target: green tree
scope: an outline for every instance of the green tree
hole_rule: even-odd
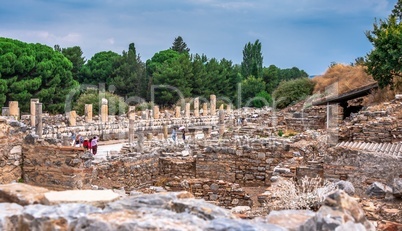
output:
[[[99,91],[95,90],[89,90],[87,91],[82,93],[79,97],[74,105],[74,110],[76,110],[79,115],[83,115],[85,112],[85,104],[92,104],[93,106],[93,112],[94,114],[98,114],[100,113],[99,108],[99,106],[103,97],[107,99],[108,101],[109,114],[117,115],[122,114],[124,114],[127,110],[127,105],[122,98],[117,95],[113,94],[109,92],[105,92],[100,98],[99,94]]]
[[[241,91],[242,101],[244,104],[250,106],[250,103],[252,103],[254,97],[259,93],[263,91],[265,91],[265,82],[261,79],[263,78],[256,78],[253,76],[249,76],[248,78],[242,81]]]
[[[119,95],[129,97],[133,96],[137,96],[141,98],[146,98],[146,94],[148,85],[147,81],[146,74],[145,64],[141,61],[140,56],[136,54],[136,51],[134,43],[131,43],[127,52],[123,50],[122,56],[121,56],[115,60],[115,64],[112,73],[113,79],[111,83],[116,88],[115,93]]]
[[[273,93],[273,97],[275,100],[275,106],[278,108],[284,108],[299,101],[304,99],[308,96],[311,95],[314,88],[314,82],[307,78],[299,78],[287,81],[282,81],[279,85],[277,89]]]
[[[402,28],[401,17],[402,1],[398,0],[397,4],[396,4],[392,14],[385,20],[376,20],[371,31],[366,31],[366,36],[372,44],[374,48],[371,52],[367,54],[366,59],[367,72],[373,76],[373,77],[378,83],[381,89],[387,86],[394,87],[394,80],[400,83],[402,76]]]
[[[40,44],[30,44],[7,38],[0,38],[0,103],[5,103],[8,101],[18,101],[22,112],[29,112],[30,98],[38,98],[43,104],[43,109],[51,113],[63,113],[66,100],[66,96],[70,93],[70,90],[78,86],[78,82],[73,79],[71,71],[72,69],[72,63],[64,56],[59,52],[55,51],[50,47]]]
[[[85,62],[85,58],[83,57],[83,53],[80,47],[78,46],[73,46],[75,47],[63,48],[61,49],[61,53],[68,59],[70,60],[73,66],[72,70],[71,70],[74,80],[79,80],[79,77],[81,69]]]
[[[271,95],[268,92],[264,91],[260,91],[255,97],[255,101],[254,99],[252,103],[255,108],[261,108],[265,106],[269,106],[272,105],[272,99]]]
[[[153,84],[155,91],[150,93],[155,95],[154,96],[156,104],[164,106],[173,105],[180,99],[180,96],[185,97],[189,97],[191,94],[191,80],[193,77],[191,60],[188,53],[179,53],[176,51],[169,49],[157,53],[149,60],[147,60],[147,72],[150,78],[152,86]]]
[[[80,83],[96,85],[105,83],[108,87],[111,84],[113,79],[112,74],[114,70],[116,61],[120,58],[120,55],[114,52],[110,51],[104,51],[97,53],[81,68]]]
[[[279,76],[280,68],[279,68],[274,65],[271,65],[267,68],[263,68],[263,79],[266,84],[266,91],[271,94],[276,88],[279,84]]]
[[[192,58],[192,59],[193,81],[191,81],[192,85],[192,95],[195,96],[205,96],[206,92],[208,89],[208,83],[207,78],[208,80],[208,75],[206,65],[208,60],[206,56],[204,55],[195,54]]]
[[[171,49],[178,52],[179,53],[185,53],[183,52],[189,53],[190,49],[186,46],[188,45],[186,44],[181,36],[177,36],[179,37],[176,37],[171,48],[169,49]]]
[[[250,42],[245,45],[243,51],[243,60],[241,64],[241,66],[242,74],[244,78],[249,76],[252,75],[258,78],[262,77],[263,59],[263,57],[261,51],[261,43],[257,39],[252,45]]]

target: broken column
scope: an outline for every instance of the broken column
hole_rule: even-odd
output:
[[[185,116],[186,118],[190,118],[190,103],[186,103],[185,108]]]
[[[167,139],[168,137],[168,127],[165,123],[163,126],[163,133],[164,139]]]
[[[135,127],[135,120],[130,118],[129,121],[129,126],[128,137],[130,146],[134,141],[134,139],[135,133],[134,135]]]
[[[92,121],[93,112],[93,108],[92,104],[85,104],[85,122],[87,123],[91,123]]]
[[[224,133],[225,129],[225,123],[224,125],[225,119],[225,113],[223,109],[222,109],[220,110],[219,111],[219,136],[222,137]]]
[[[203,116],[207,116],[208,114],[208,107],[207,103],[203,103]]]
[[[199,117],[199,99],[198,97],[194,99],[194,115],[195,117]]]
[[[227,114],[230,114],[231,112],[231,104],[227,104],[226,109]]]
[[[36,99],[31,99],[30,102],[30,119],[31,127],[34,127],[36,124],[36,120],[35,122],[36,116],[36,111],[35,106],[36,108],[36,103],[39,103],[39,99],[35,98]]]
[[[9,116],[10,115],[9,108],[10,107],[2,107],[2,116]]]
[[[136,115],[135,110],[135,106],[129,106],[129,109],[127,114],[129,121],[130,119],[135,120],[135,113]]]
[[[154,106],[153,109],[153,118],[155,119],[159,119],[160,115],[159,110],[159,106]]]
[[[18,101],[9,101],[9,112],[10,116],[12,116],[17,120],[19,120],[19,112]]]
[[[70,111],[69,116],[69,126],[76,126],[76,118],[77,116],[76,111],[72,110],[74,111]]]
[[[43,129],[42,112],[42,103],[36,103],[35,107],[36,113],[35,111],[36,116],[36,120],[35,118],[36,123],[35,128],[36,126],[36,134],[40,137],[38,138],[42,138]]]
[[[138,132],[137,135],[138,136],[137,143],[137,152],[142,153],[143,151],[144,135],[144,133],[142,132]]]
[[[217,115],[216,114],[216,96],[214,95],[210,95],[210,109],[211,113],[210,111],[211,116]]]
[[[101,111],[101,122],[105,123],[108,122],[108,100],[106,98],[102,98]]]
[[[175,111],[175,118],[180,118],[181,116],[181,107],[180,106],[176,106]]]

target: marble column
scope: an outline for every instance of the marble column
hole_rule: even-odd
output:
[[[190,103],[186,103],[185,106],[185,116],[186,118],[190,118]]]
[[[175,111],[175,118],[181,118],[181,107],[180,106],[176,106]]]
[[[35,106],[36,108],[36,103],[39,103],[39,99],[35,98],[36,99],[31,99],[30,102],[30,121],[31,127],[35,127],[36,123],[36,111]]]
[[[210,95],[210,112],[211,116],[217,115],[216,114],[216,96],[214,95]]]
[[[35,122],[36,120],[36,134],[40,137],[38,138],[42,138],[43,130],[43,126],[42,109],[42,103],[36,103],[35,108],[36,112],[35,113],[36,117]]]
[[[86,123],[90,123],[92,122],[93,112],[93,108],[92,104],[85,104],[85,121]]]
[[[168,127],[165,123],[163,126],[163,135],[164,139],[168,139]]]
[[[108,100],[104,98],[102,98],[101,111],[101,122],[104,123],[108,122]]]
[[[159,119],[160,118],[159,107],[160,106],[154,106],[153,109],[153,118],[155,119]]]
[[[70,111],[69,114],[69,126],[76,126],[76,121],[77,115],[76,111],[72,110],[74,111]]]
[[[199,117],[199,99],[198,97],[194,99],[194,117]]]
[[[135,132],[134,134],[135,129],[134,131],[135,127],[135,120],[133,119],[129,119],[129,129],[128,134],[129,142],[130,146],[134,141]]]
[[[219,136],[222,137],[224,133],[225,129],[225,113],[223,109],[219,110]]]
[[[17,120],[19,120],[19,112],[18,101],[9,101],[9,110],[10,116],[12,116]]]
[[[203,103],[203,116],[208,116],[208,107],[207,103]]]
[[[231,112],[231,104],[228,104],[226,108],[226,111],[229,115]]]

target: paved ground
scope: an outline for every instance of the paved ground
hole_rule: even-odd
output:
[[[120,151],[120,150],[126,142],[122,141],[124,143],[115,143],[111,144],[105,143],[99,143],[98,150],[97,154],[94,156],[96,160],[97,159],[105,159],[109,152],[114,151]]]

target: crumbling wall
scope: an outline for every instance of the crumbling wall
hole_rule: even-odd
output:
[[[26,183],[47,188],[56,190],[75,189],[80,189],[89,184],[92,176],[93,168],[88,160],[83,159],[84,148],[65,146],[60,146],[36,143],[37,144],[24,144],[23,149],[23,181]]]
[[[104,161],[100,163],[94,164],[94,173],[92,176],[92,184],[102,187],[109,188],[120,188],[124,187],[124,189],[129,191],[137,188],[148,187],[155,184],[158,180],[160,175],[159,170],[159,166],[158,155],[154,154],[138,154],[133,156],[127,155],[114,160]]]
[[[22,171],[21,166],[23,162],[22,153],[22,143],[23,139],[20,126],[17,121],[13,121],[16,122],[10,126],[5,119],[1,118],[0,121],[0,184],[5,184],[10,183],[14,181],[21,181]]]
[[[170,178],[177,177],[181,179],[185,179],[194,178],[196,177],[196,162],[195,158],[191,157],[160,157],[159,160],[159,174],[163,177]]]
[[[185,190],[193,194],[197,198],[212,202],[222,207],[228,208],[232,208],[238,206],[248,206],[252,207],[253,202],[250,196],[241,188],[239,184],[235,183],[227,182],[222,180],[202,179],[199,178],[195,179],[191,179],[179,181],[179,180],[168,181],[165,185],[168,185],[168,189],[174,191],[180,191]]]

